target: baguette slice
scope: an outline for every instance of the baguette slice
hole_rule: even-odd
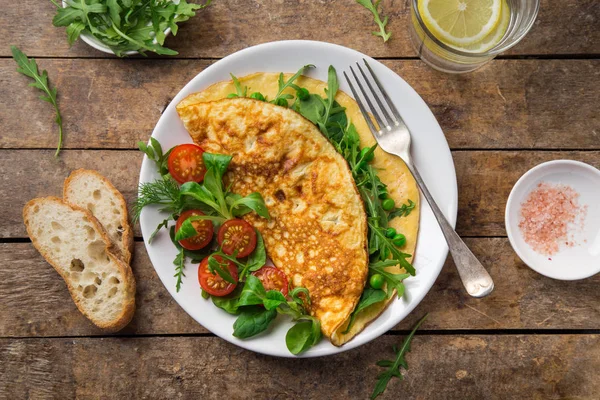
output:
[[[99,220],[118,250],[125,263],[130,264],[133,244],[133,233],[128,221],[128,216],[126,203],[120,192],[103,176],[94,170],[77,169],[65,181],[63,189],[63,197],[66,202],[88,210],[93,215]]]
[[[134,314],[136,285],[130,267],[111,251],[112,244],[99,221],[85,210],[68,204],[55,197],[33,199],[24,206],[23,215],[28,234],[37,250],[51,264],[64,280],[76,305],[82,313],[96,325],[109,331],[118,331],[129,323]]]

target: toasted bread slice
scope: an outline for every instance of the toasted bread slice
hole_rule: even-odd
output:
[[[63,189],[63,197],[66,202],[88,210],[93,215],[99,220],[118,250],[123,260],[129,265],[131,259],[133,240],[133,232],[129,224],[126,202],[120,192],[103,176],[94,170],[77,169],[65,181]]]
[[[24,206],[23,215],[28,234],[37,250],[51,264],[64,280],[75,303],[81,312],[97,326],[110,331],[120,330],[129,323],[134,313],[136,284],[130,267],[111,251],[112,243],[99,221],[84,209],[68,204],[55,197],[33,199]]]

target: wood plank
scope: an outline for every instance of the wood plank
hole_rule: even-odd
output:
[[[284,359],[264,356],[240,349],[218,338],[193,337],[145,338],[0,340],[0,391],[11,399],[46,398],[77,399],[132,398],[169,398],[192,399],[242,399],[249,398],[290,399],[365,399],[371,394],[377,376],[382,370],[375,362],[393,357],[392,346],[400,343],[401,337],[385,336],[355,350],[326,358],[304,359]],[[412,351],[406,357],[409,367],[402,380],[393,379],[381,399],[525,399],[571,399],[592,400],[600,397],[600,381],[596,378],[600,365],[600,335],[566,335],[438,336],[418,335],[413,339]]]
[[[436,283],[418,308],[392,330],[409,330],[423,314],[429,313],[427,328],[432,330],[467,329],[530,329],[540,331],[547,329],[597,329],[600,325],[600,275],[579,282],[561,282],[544,277],[527,268],[511,249],[507,239],[499,238],[467,239],[467,243],[487,268],[495,281],[495,292],[483,299],[473,299],[465,293],[451,259],[449,258]],[[87,336],[104,334],[84,318],[75,307],[62,280],[29,243],[0,243],[0,304],[4,305],[0,310],[0,337]],[[133,269],[137,283],[137,309],[133,322],[117,335],[191,334],[208,332],[181,309],[163,286],[149,261],[143,243],[136,242]],[[184,284],[197,286],[192,273]]]
[[[0,226],[0,238],[22,238],[27,236],[22,221],[21,210],[25,203],[35,197],[61,194],[63,181],[72,170],[79,168],[96,169],[109,178],[131,203],[135,199],[142,155],[140,151],[114,151],[100,150],[94,151],[72,150],[64,151],[59,159],[55,159],[51,150],[3,150],[0,159],[0,201],[4,205],[2,216],[4,224]],[[457,230],[462,236],[505,236],[504,221],[504,212],[506,200],[512,187],[521,175],[537,164],[554,159],[572,159],[586,162],[596,167],[600,167],[600,151],[455,151],[453,155],[457,173],[460,197]]]
[[[278,40],[299,39],[326,41],[354,48],[375,57],[416,57],[410,41],[409,30],[411,26],[408,1],[383,0],[384,12],[390,19],[388,27],[393,34],[392,39],[385,45],[380,38],[370,35],[377,28],[370,14],[357,4],[343,0],[312,1],[272,1],[222,0],[213,2],[211,6],[183,25],[177,37],[167,38],[167,45],[180,52],[179,57],[219,58],[252,45]],[[596,0],[570,0],[561,2],[559,6],[551,0],[542,0],[539,16],[531,32],[507,54],[515,55],[600,54],[600,33],[597,27],[600,16],[600,6]],[[55,10],[50,2],[41,3],[35,0],[22,0],[19,7],[7,7],[0,17],[0,56],[10,56],[9,44],[19,45],[29,56],[72,57],[108,57],[103,53],[96,51],[79,40],[72,48],[68,47],[64,28],[54,28],[51,22]],[[25,14],[23,10],[36,10]]]
[[[600,117],[595,106],[600,95],[600,60],[496,60],[479,72],[462,76],[442,74],[417,61],[387,60],[386,64],[413,86],[429,105],[445,133],[451,148],[552,149],[600,149]],[[180,60],[39,60],[40,67],[48,69],[52,82],[59,88],[60,104],[65,122],[65,148],[136,148],[136,141],[147,139],[167,104],[190,79],[210,64],[206,61]],[[57,134],[52,107],[39,101],[37,92],[27,87],[28,79],[17,74],[12,59],[0,60],[0,116],[4,128],[0,138],[0,148],[52,148],[56,146]]]

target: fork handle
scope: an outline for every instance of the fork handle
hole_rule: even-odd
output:
[[[463,284],[467,292],[474,297],[484,297],[491,293],[494,288],[494,282],[489,274],[453,228],[440,210],[414,165],[406,164],[413,175],[421,191],[431,207],[449,247],[449,249]]]

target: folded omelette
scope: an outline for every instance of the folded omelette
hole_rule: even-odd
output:
[[[226,178],[233,192],[245,195],[258,190],[263,196],[272,218],[268,221],[249,213],[244,218],[261,232],[269,258],[288,275],[292,285],[307,287],[311,296],[310,314],[320,319],[323,334],[339,347],[360,332],[385,309],[394,296],[385,302],[374,304],[358,314],[350,330],[345,332],[351,315],[364,289],[368,275],[367,222],[363,204],[346,161],[312,123],[292,110],[248,98],[226,99],[235,89],[231,81],[218,83],[201,92],[190,95],[178,104],[177,110],[192,139],[208,152],[228,154],[233,156]],[[419,215],[419,194],[413,178],[401,159],[376,148],[373,166],[381,169],[378,174],[383,183],[387,184],[390,197],[398,204],[413,200],[417,205],[408,217],[391,219],[390,225],[406,235],[407,242],[402,251],[413,254],[416,244]],[[347,115],[357,129],[362,147],[372,146],[375,142],[354,100],[342,92],[338,92],[336,99],[346,110]],[[239,79],[241,84],[272,98],[278,91],[278,74],[257,73]],[[312,93],[323,94],[326,83],[302,76],[295,83]],[[395,274],[403,271],[396,267],[389,267]]]

